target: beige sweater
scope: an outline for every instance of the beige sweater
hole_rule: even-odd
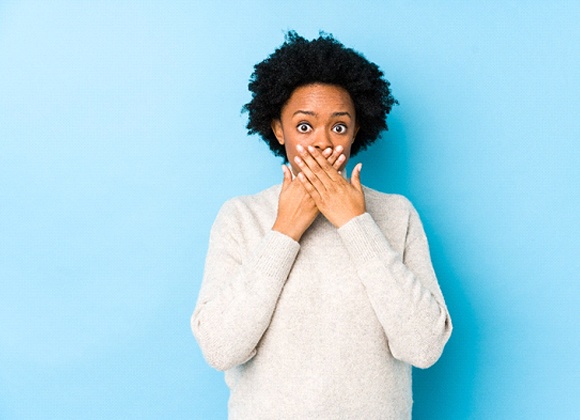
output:
[[[225,371],[225,378],[230,390],[229,419],[406,419],[411,417],[412,404],[411,365],[426,369],[438,360],[452,330],[451,321],[432,267],[427,242],[419,217],[410,202],[402,196],[384,194],[365,187],[366,212],[337,229],[320,214],[299,242],[270,229],[275,221],[280,184],[255,195],[235,198],[224,204],[212,228],[203,282],[191,323],[194,334],[208,363],[217,369]]]

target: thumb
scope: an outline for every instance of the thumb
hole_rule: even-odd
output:
[[[362,168],[362,163],[358,163],[353,170],[351,176],[351,185],[353,185],[358,191],[362,191],[362,187],[360,179],[360,175]]]
[[[286,165],[282,165],[283,176],[282,191],[283,191],[291,184],[292,180],[292,175],[289,169]]]

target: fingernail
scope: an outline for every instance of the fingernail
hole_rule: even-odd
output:
[[[336,151],[339,153],[342,152],[343,148],[341,145],[339,145],[336,147]]]
[[[295,162],[300,165],[302,164],[302,161],[300,157],[296,156],[295,155],[294,160]]]
[[[304,147],[301,145],[299,143],[296,147],[296,148],[299,152],[303,152],[304,151]]]
[[[310,145],[309,144],[308,149],[310,152],[314,152],[315,150],[316,149],[312,146]]]
[[[328,153],[327,154],[332,152],[332,148],[329,147],[325,149],[324,152],[324,153]]]

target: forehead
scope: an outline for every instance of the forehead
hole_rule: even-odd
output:
[[[317,83],[301,86],[295,89],[287,102],[284,106],[282,111],[285,112],[300,110],[318,112],[353,112],[355,107],[348,91],[341,87],[336,85],[322,84]]]

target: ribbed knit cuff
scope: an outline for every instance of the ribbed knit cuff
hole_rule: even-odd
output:
[[[337,230],[339,234],[346,246],[355,264],[362,267],[372,261],[377,261],[377,256],[380,255],[389,259],[396,258],[397,254],[392,248],[383,233],[369,213],[365,213],[354,218]]]
[[[286,280],[298,253],[300,248],[300,244],[291,238],[279,232],[271,230],[265,236],[254,254],[256,257],[250,269],[254,273],[258,274],[257,278],[264,280],[260,286],[255,289],[258,293],[268,296],[271,292],[279,293],[280,288]]]

